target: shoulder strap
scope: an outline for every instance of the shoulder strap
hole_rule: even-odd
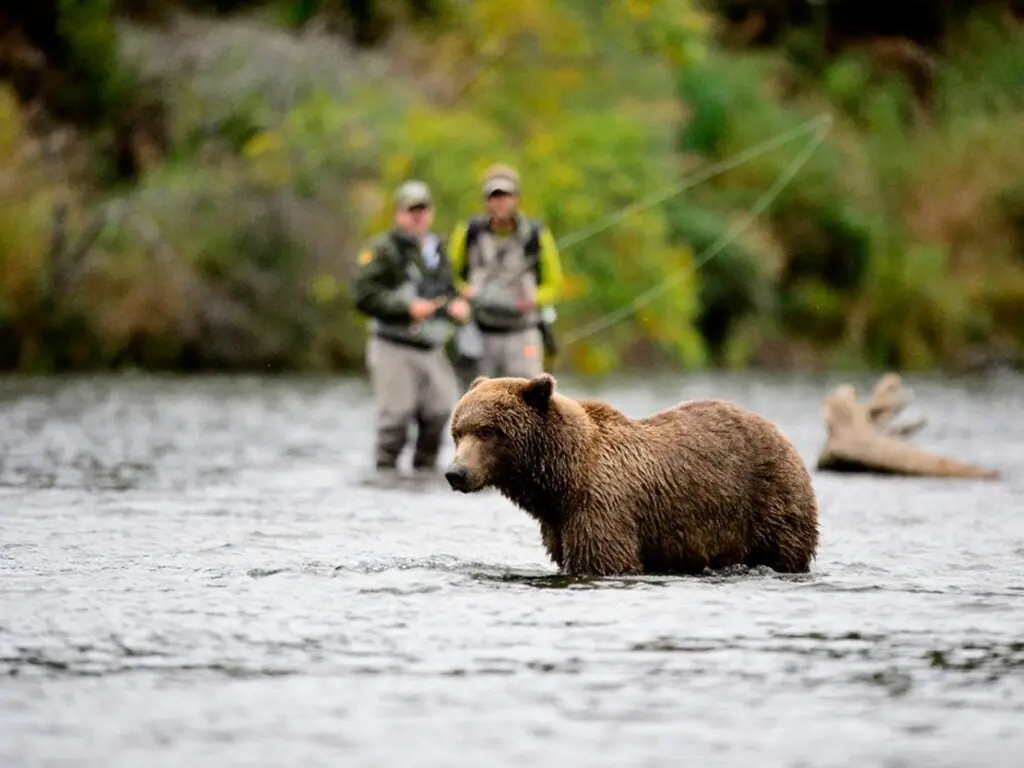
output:
[[[392,230],[383,235],[380,246],[381,250],[386,253],[396,269],[410,278],[415,279],[417,275],[421,275],[421,268],[418,264],[417,259],[411,255],[408,249],[403,247],[399,240],[399,235]]]
[[[467,222],[464,246],[464,256],[462,264],[460,278],[464,281],[468,280],[468,276],[470,267],[470,257],[474,244],[482,232],[485,231],[488,225],[488,221],[486,217],[478,216],[470,218]]]
[[[467,251],[471,248],[481,233],[487,229],[488,221],[486,217],[473,217],[468,220],[465,241]]]
[[[534,220],[529,220],[529,235],[524,244],[524,252],[526,257],[531,261],[536,277],[538,284],[542,279],[540,261],[539,257],[540,247],[540,239],[541,227],[540,223]]]
[[[402,250],[397,241],[397,236],[395,232],[389,231],[380,237],[378,246],[381,250],[386,251],[392,256],[401,256]]]

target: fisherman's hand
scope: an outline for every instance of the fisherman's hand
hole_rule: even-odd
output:
[[[416,298],[411,301],[409,307],[409,313],[413,321],[420,321],[429,317],[437,310],[438,306],[434,301],[421,298]]]
[[[524,313],[529,311],[533,309],[536,303],[527,299],[521,299],[517,301],[517,308]]]
[[[474,289],[471,285],[467,285],[462,289],[461,294],[464,299],[469,300],[473,298],[475,293]]]
[[[469,318],[470,308],[467,302],[461,298],[456,298],[447,303],[447,314],[458,323],[465,323]]]

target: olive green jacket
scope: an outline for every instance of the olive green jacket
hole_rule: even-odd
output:
[[[372,331],[379,337],[426,348],[444,345],[451,331],[451,322],[442,308],[435,317],[414,323],[408,310],[413,298],[435,299],[442,297],[451,299],[456,297],[451,268],[443,242],[437,241],[438,257],[434,268],[428,268],[417,242],[399,230],[393,228],[369,240],[359,255],[358,268],[351,287],[356,309],[371,319]]]

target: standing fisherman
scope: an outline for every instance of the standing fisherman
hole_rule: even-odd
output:
[[[519,176],[513,168],[496,164],[486,171],[483,184],[487,213],[456,226],[450,240],[450,252],[456,285],[473,306],[473,323],[460,329],[459,343],[463,366],[469,361],[474,368],[463,372],[463,385],[475,375],[532,377],[544,370],[544,351],[554,355],[554,342],[551,332],[553,305],[562,292],[563,274],[557,247],[549,229],[540,222],[530,220],[520,213]]]
[[[370,319],[371,332],[367,348],[367,364],[377,401],[378,415],[376,450],[377,469],[392,469],[406,444],[409,423],[415,419],[417,430],[412,467],[426,471],[435,467],[444,429],[458,396],[458,382],[444,349],[451,331],[451,321],[461,324],[468,320],[469,306],[454,289],[451,266],[441,240],[432,232],[433,208],[429,186],[419,181],[407,181],[397,189],[394,222],[389,230],[374,237],[361,252],[353,287],[356,308]]]

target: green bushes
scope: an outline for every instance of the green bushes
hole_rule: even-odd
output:
[[[956,362],[970,344],[1024,348],[1019,316],[1024,295],[1023,75],[1013,31],[975,17],[934,72],[934,110],[909,109],[911,93],[900,79],[877,72],[869,55],[852,52],[831,62],[818,55],[794,59],[787,48],[727,53],[706,48],[708,23],[689,0],[597,4],[580,0],[524,0],[511,15],[499,0],[459,4],[378,3],[366,8],[391,20],[428,17],[443,22],[426,34],[399,23],[386,48],[367,50],[304,22],[339,12],[332,3],[263,3],[255,16],[187,17],[174,34],[120,23],[115,51],[107,2],[68,3],[62,24],[81,72],[94,72],[91,96],[120,116],[112,124],[128,124],[145,82],[156,82],[169,133],[166,154],[118,187],[82,186],[70,199],[69,240],[84,246],[67,291],[53,292],[53,185],[8,93],[0,111],[0,159],[7,169],[0,215],[0,365],[27,369],[132,365],[187,368],[344,368],[362,365],[362,322],[349,305],[347,283],[360,240],[389,221],[391,190],[405,177],[422,177],[434,187],[442,232],[480,208],[478,178],[488,163],[511,162],[523,175],[525,209],[547,221],[558,239],[594,232],[563,252],[568,293],[558,312],[566,366],[593,373],[640,361],[684,366],[772,364],[784,359],[827,365],[926,367]],[[610,221],[623,208],[678,183],[681,177],[793,129],[827,110],[837,118],[829,137],[757,222],[696,270],[694,260],[720,239],[794,160],[801,141],[765,154],[663,203]],[[585,331],[659,285],[664,289],[634,313],[589,334]],[[804,49],[815,39],[802,29]]]
[[[758,326],[791,345],[811,347],[823,365],[864,365],[910,369],[956,364],[970,344],[1000,344],[1024,353],[1024,327],[1006,320],[1020,310],[1024,270],[1015,229],[1020,219],[1019,177],[1024,161],[1018,137],[1024,129],[1024,68],[1019,65],[1019,37],[975,18],[967,27],[967,39],[954,42],[950,58],[938,62],[934,113],[920,126],[906,107],[913,99],[900,79],[870,73],[870,61],[854,52],[827,67],[820,84],[810,87],[782,52],[713,56],[702,70],[681,70],[680,92],[696,112],[680,136],[683,149],[713,161],[727,157],[828,108],[838,117],[831,136],[766,214],[772,238],[748,259],[770,265],[781,251],[783,264],[775,271],[719,265],[719,272],[742,270],[749,284],[727,302],[706,290],[704,312],[717,300],[719,316],[728,306],[737,318],[750,313],[755,286],[776,301],[757,304]],[[776,151],[719,178],[697,193],[698,206],[741,211],[789,164],[792,151]],[[706,281],[723,279],[709,270],[701,276]],[[982,82],[979,72],[995,74]]]

